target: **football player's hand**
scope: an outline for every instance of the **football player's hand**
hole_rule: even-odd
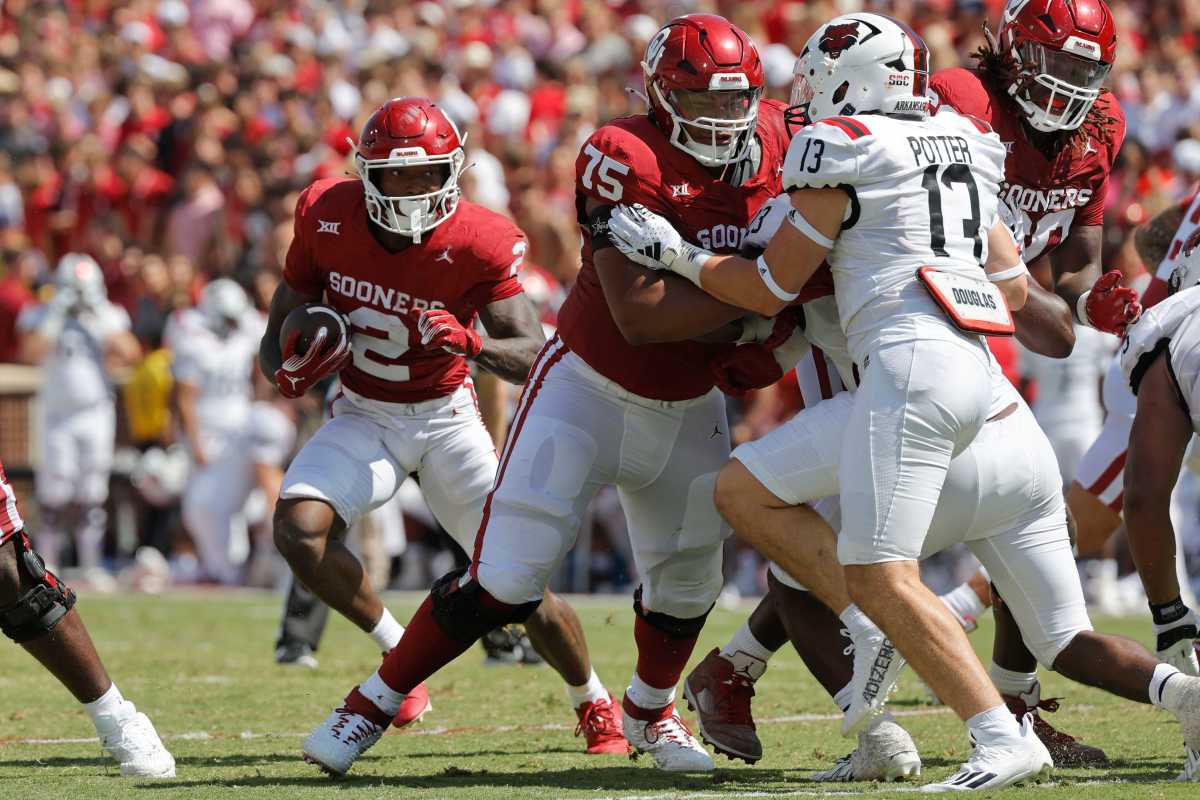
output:
[[[681,262],[705,252],[686,242],[666,219],[638,204],[629,205],[621,204],[613,209],[609,222],[609,236],[614,245],[630,260],[651,269],[665,269],[676,271]]]
[[[781,379],[786,371],[793,368],[810,346],[808,341],[799,327],[800,311],[799,307],[788,309],[773,319],[774,327],[772,332],[763,342],[744,344],[718,354],[709,361],[710,372],[716,384],[725,394],[739,396],[749,391],[772,385]]]
[[[422,346],[439,347],[452,354],[474,359],[481,352],[483,345],[481,337],[473,328],[462,325],[452,313],[445,309],[431,309],[422,311],[412,311]]]
[[[350,341],[348,335],[331,344],[327,340],[328,328],[323,327],[317,333],[304,354],[296,354],[295,347],[301,333],[297,330],[287,341],[283,350],[283,363],[274,375],[276,386],[282,395],[292,399],[299,398],[322,379],[341,370],[351,359]]]
[[[1084,310],[1088,324],[1099,330],[1116,335],[1123,335],[1127,326],[1137,320],[1142,311],[1138,293],[1133,288],[1119,286],[1123,274],[1118,270],[1111,270],[1100,277],[1089,291],[1085,293],[1083,300]]]

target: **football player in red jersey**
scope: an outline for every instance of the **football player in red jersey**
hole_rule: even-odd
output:
[[[977,69],[943,69],[931,76],[932,100],[992,125],[1009,147],[1001,210],[1029,264],[1048,256],[1055,279],[1054,294],[1031,283],[1027,305],[1013,314],[1019,340],[1030,349],[1053,357],[1065,357],[1073,348],[1072,308],[1077,321],[1117,334],[1140,311],[1135,292],[1103,283],[1091,289],[1100,274],[1103,210],[1109,174],[1124,135],[1123,115],[1113,96],[1099,88],[1115,57],[1116,43],[1112,15],[1102,0],[1012,0],[1005,9],[998,41],[980,51]],[[829,643],[840,624],[831,612],[775,574],[767,597],[727,646],[710,654],[686,679],[692,696],[708,689],[713,715],[702,714],[708,739],[722,752],[754,761],[762,752],[749,711],[752,681],[762,674],[766,660],[790,638],[808,665],[832,694],[848,682],[847,661]],[[1035,728],[1060,765],[1105,764],[1104,753],[1052,728],[1036,711],[1058,707],[1051,701],[1041,701],[1035,662],[1006,608],[997,611],[997,629],[992,674],[1008,705],[1019,715],[1035,711]],[[974,588],[964,585],[943,597],[966,627],[983,608]],[[823,361],[814,365],[821,378],[818,395],[804,397],[807,406],[838,392],[837,378]],[[847,780],[863,761],[856,757],[854,769],[832,769],[822,779]]]
[[[19,644],[68,689],[92,719],[103,749],[118,762],[122,776],[145,778],[175,778],[175,761],[163,745],[149,718],[124,697],[109,676],[75,607],[76,594],[44,566],[44,561],[35,550],[19,512],[16,495],[0,463],[0,633]]]
[[[734,252],[759,206],[780,191],[780,167],[787,143],[782,104],[760,99],[765,80],[756,47],[741,30],[717,16],[691,15],[672,20],[650,40],[643,63],[650,114],[616,119],[600,127],[585,143],[576,162],[576,205],[584,237],[581,274],[559,314],[559,330],[535,362],[485,510],[469,571],[451,573],[438,582],[373,680],[394,694],[351,716],[332,714],[310,737],[305,751],[331,772],[342,773],[380,736],[395,705],[492,626],[525,618],[539,605],[546,582],[571,546],[589,501],[601,485],[616,484],[626,514],[641,584],[634,596],[637,666],[623,701],[624,733],[636,750],[650,753],[660,768],[681,771],[712,770],[713,762],[675,712],[674,688],[721,587],[721,548],[728,533],[712,503],[714,479],[730,450],[724,403],[710,376],[709,358],[729,347],[695,341],[738,320],[746,313],[708,297],[687,282],[638,267],[613,248],[607,234],[607,219],[614,204],[639,202],[672,220],[691,239],[720,252]]]
[[[354,156],[359,178],[318,179],[301,194],[295,216],[295,231],[260,350],[260,368],[286,396],[298,396],[326,375],[339,370],[340,392],[332,404],[332,417],[301,450],[284,476],[274,520],[275,543],[301,582],[363,630],[386,654],[399,642],[404,629],[384,607],[358,561],[343,541],[347,527],[363,513],[386,502],[410,473],[416,475],[432,512],[462,548],[470,552],[499,459],[477,409],[467,359],[510,382],[523,383],[544,340],[539,321],[517,278],[527,245],[522,232],[508,219],[460,198],[458,180],[464,164],[462,141],[450,118],[424,98],[397,98],[384,103],[366,122]],[[590,752],[628,752],[616,722],[615,705],[592,669],[579,620],[565,602],[550,593],[527,624],[532,641],[566,681]],[[294,308],[323,300],[346,320],[350,338],[323,351],[333,354],[349,349],[349,357],[302,358],[281,350],[279,335],[283,321]],[[412,723],[430,707],[423,685],[392,711],[397,726]],[[372,698],[391,690],[368,683],[362,691]],[[486,337],[473,330],[476,316],[482,321]],[[356,690],[350,699],[369,704]]]

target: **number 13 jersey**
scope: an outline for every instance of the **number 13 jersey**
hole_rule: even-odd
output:
[[[344,388],[372,400],[397,403],[415,403],[450,395],[468,378],[469,367],[465,359],[438,348],[424,348],[410,331],[406,317],[411,309],[446,308],[464,325],[472,325],[480,308],[523,292],[517,275],[526,251],[526,239],[513,221],[462,199],[451,217],[404,250],[393,253],[379,244],[369,227],[362,185],[357,178],[335,178],[316,181],[302,193],[296,207],[294,237],[285,259],[284,280],[296,291],[315,296],[324,292],[325,302],[347,316],[352,326],[352,361],[340,374]]]
[[[983,123],[947,110],[927,119],[905,119],[876,115],[832,117],[805,128],[792,139],[784,166],[783,189],[837,187],[846,192],[850,199],[839,236],[826,258],[832,269],[839,314],[854,360],[861,365],[869,351],[885,341],[911,340],[921,320],[933,317],[943,329],[951,324],[920,283],[916,271],[924,265],[967,278],[984,280],[988,233],[998,220],[998,193],[1003,174],[1005,151],[1000,139]]]

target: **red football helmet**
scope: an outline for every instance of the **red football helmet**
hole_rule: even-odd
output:
[[[458,182],[464,163],[463,139],[451,119],[430,100],[416,96],[390,99],[373,113],[365,124],[354,154],[354,162],[365,191],[365,200],[369,218],[385,230],[408,237],[419,243],[423,234],[448,219],[455,212],[460,196]],[[415,166],[444,163],[450,169],[445,183],[436,191],[418,195],[385,196],[370,171],[377,169]]]
[[[1104,0],[1009,0],[1004,10],[999,37],[999,49],[1002,56],[1010,60],[1018,76],[1009,87],[1009,93],[1023,110],[1030,125],[1040,131],[1074,130],[1080,126],[1097,97],[1116,56],[1116,34],[1113,16]]]
[[[752,145],[759,100],[765,86],[764,70],[755,45],[743,31],[721,16],[696,14],[674,18],[649,41],[642,65],[651,113],[661,130],[668,134],[670,142],[708,167],[734,163],[744,158]]]

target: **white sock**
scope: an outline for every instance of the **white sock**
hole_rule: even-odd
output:
[[[653,687],[643,681],[635,672],[626,691],[626,695],[633,704],[640,708],[648,710],[659,709],[671,704],[675,697],[675,687],[670,687],[665,689]]]
[[[1155,706],[1175,712],[1178,710],[1179,691],[1185,683],[1185,676],[1177,668],[1161,662],[1155,668],[1148,689],[1149,700]]]
[[[945,594],[939,595],[939,599],[947,606],[956,617],[964,629],[969,633],[977,627],[977,621],[984,611],[984,606],[982,601],[971,586],[966,582]]]
[[[1020,737],[1020,728],[1016,719],[1006,706],[1002,704],[979,713],[967,720],[967,726],[977,743],[984,743],[1011,738]]]
[[[842,621],[850,632],[852,637],[858,636],[877,627],[863,611],[856,605],[852,603],[838,616]]]
[[[566,685],[566,691],[573,708],[578,708],[587,703],[595,702],[608,698],[608,692],[593,668],[587,682],[580,686]]]
[[[993,662],[989,669],[989,674],[998,691],[1003,695],[1016,696],[1026,695],[1032,692],[1038,681],[1036,672],[1018,672],[1008,670],[997,665]]]
[[[391,688],[383,680],[377,670],[366,681],[359,685],[358,692],[371,702],[380,710],[390,716],[394,716],[399,710],[406,695]]]
[[[382,616],[376,625],[368,634],[385,654],[394,648],[400,641],[405,629],[392,615],[388,609],[384,608]]]
[[[833,700],[838,707],[843,713],[848,710],[851,704],[852,692],[852,683],[845,686],[833,696]]]
[[[84,709],[91,719],[98,731],[102,729],[110,730],[118,724],[135,715],[136,709],[133,704],[126,701],[114,682],[107,691],[94,701],[82,704]]]
[[[730,640],[720,651],[720,655],[732,663],[736,671],[745,675],[753,681],[757,680],[766,670],[767,662],[775,652],[760,643],[752,632],[747,621],[741,626]]]

